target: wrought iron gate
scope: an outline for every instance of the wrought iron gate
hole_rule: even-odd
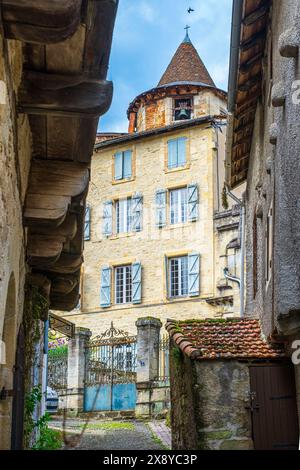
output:
[[[86,351],[85,383],[84,400],[84,409],[86,412],[95,411],[112,411],[131,410],[135,409],[136,399],[136,336],[129,336],[126,332],[116,329],[111,322],[111,327],[101,335],[94,338],[87,344]]]

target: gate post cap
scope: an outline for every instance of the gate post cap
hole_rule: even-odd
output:
[[[135,324],[136,324],[136,327],[141,327],[152,326],[157,328],[161,328],[162,327],[162,323],[159,318],[151,317],[142,317],[137,320]]]
[[[90,338],[92,335],[92,333],[90,329],[82,327],[75,327],[75,335],[82,336],[86,336],[84,337]]]

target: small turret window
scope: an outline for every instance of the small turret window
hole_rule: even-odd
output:
[[[192,118],[193,106],[193,102],[192,98],[176,98],[174,101],[174,120],[177,121],[183,120],[187,120]]]

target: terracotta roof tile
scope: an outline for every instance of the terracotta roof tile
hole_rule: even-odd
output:
[[[168,320],[166,326],[167,331],[175,343],[184,353],[192,358],[203,360],[220,358],[229,359],[237,359],[241,358],[256,359],[268,359],[284,357],[286,355],[283,343],[272,344],[266,341],[262,335],[259,320],[255,319],[239,319],[233,318],[224,320],[216,319],[181,321]]]
[[[179,82],[197,82],[206,84],[215,87],[215,85],[210,75],[200,57],[197,51],[191,42],[185,42],[185,41],[180,44],[167,69],[163,75],[158,85],[159,86]]]

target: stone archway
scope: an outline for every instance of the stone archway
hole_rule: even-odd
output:
[[[3,346],[2,350],[4,354],[3,362],[0,366],[0,389],[4,388],[10,392],[13,388],[13,382],[15,358],[16,338],[16,290],[14,273],[11,273],[7,291],[3,329],[1,338]],[[0,449],[9,449],[11,444],[11,427],[12,405],[13,396],[7,396],[5,400],[0,400],[0,425],[1,429],[0,438]]]

